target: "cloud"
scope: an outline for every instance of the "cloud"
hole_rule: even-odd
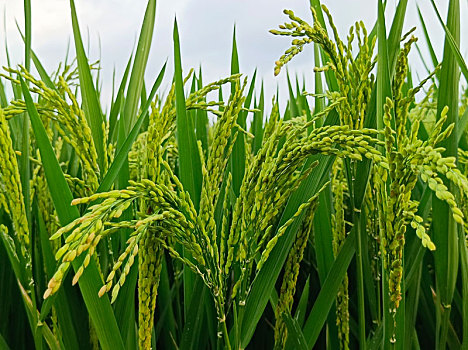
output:
[[[293,9],[298,16],[311,20],[308,0],[177,0],[173,1],[158,1],[156,24],[146,78],[149,84],[153,80],[167,57],[172,69],[172,30],[176,13],[179,26],[184,70],[203,64],[204,82],[216,80],[229,74],[233,27],[236,26],[241,71],[249,75],[257,68],[259,77],[264,78],[267,102],[275,92],[278,84],[283,103],[287,95],[285,73],[276,78],[272,75],[274,63],[289,45],[291,40],[270,35],[268,31],[287,19],[282,13],[283,8]],[[108,105],[111,91],[112,71],[116,68],[117,77],[121,76],[138,36],[146,6],[146,1],[118,0],[75,0],[80,24],[85,43],[89,41],[91,61],[102,58],[103,98]],[[49,71],[54,70],[65,55],[68,40],[72,38],[70,14],[68,1],[58,0],[32,0],[33,48]],[[363,20],[370,31],[376,19],[376,6],[374,0],[332,1],[324,1],[330,9],[342,38],[346,37],[349,27],[357,20]],[[6,10],[6,32],[13,62],[21,62],[24,54],[22,44],[14,21],[15,17],[20,25],[24,27],[22,1],[0,0],[0,7]],[[288,65],[289,73],[306,77],[308,90],[313,88],[313,49],[311,45]],[[419,1],[437,52],[441,57],[443,34],[432,9],[427,1]],[[405,25],[405,29],[420,25],[414,2],[409,2]],[[411,57],[415,69],[421,77],[426,73],[415,49]],[[387,23],[388,28],[396,6],[397,0],[388,0]],[[446,13],[448,0],[440,0],[438,4],[442,14]],[[422,52],[427,57],[422,31],[418,30]],[[5,65],[5,53],[0,48],[0,61]],[[462,6],[462,18],[466,18],[466,6]],[[464,22],[461,33],[468,32]],[[467,47],[462,45],[462,53],[466,52]],[[101,43],[101,56],[99,48],[99,38]],[[171,81],[167,77],[165,85]]]

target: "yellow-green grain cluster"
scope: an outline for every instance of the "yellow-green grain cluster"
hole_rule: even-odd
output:
[[[0,109],[0,175],[0,202],[6,212],[11,218],[15,235],[18,239],[19,245],[18,249],[20,254],[28,261],[28,257],[30,254],[30,240],[29,227],[26,212],[30,208],[25,208],[20,177],[18,164],[16,156],[12,143],[9,126],[2,109]]]
[[[347,186],[343,171],[343,164],[339,159],[335,164],[333,171],[332,188],[334,196],[334,214],[332,214],[333,248],[333,252],[336,259],[346,239],[345,205],[345,194],[347,190]],[[349,306],[348,279],[348,275],[346,274],[341,284],[337,294],[336,303],[336,320],[338,331],[338,336],[341,349],[349,349]]]

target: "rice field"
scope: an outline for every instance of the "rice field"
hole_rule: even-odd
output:
[[[468,69],[460,49],[460,0],[450,0],[447,14],[440,13],[435,1],[431,0],[445,37],[443,53],[436,53],[421,15],[422,39],[403,30],[408,0],[399,1],[393,18],[387,18],[383,1],[376,0],[377,22],[369,29],[358,19],[345,38],[339,36],[332,14],[319,0],[310,0],[311,16],[305,20],[286,8],[283,22],[269,32],[285,43],[286,50],[271,58],[272,75],[286,74],[287,65],[308,45],[314,49],[314,91],[306,91],[304,81],[288,77],[287,109],[280,108],[278,96],[266,96],[260,77],[241,73],[235,36],[232,43],[231,74],[219,81],[205,82],[202,69],[182,71],[181,40],[176,20],[173,32],[173,68],[164,64],[153,81],[144,80],[156,18],[156,0],[148,0],[137,44],[122,76],[117,78],[110,106],[99,94],[99,67],[85,52],[74,0],[69,0],[76,58],[68,58],[55,72],[47,72],[31,45],[31,2],[24,0],[25,28],[19,28],[24,40],[24,61],[4,66],[0,78],[0,349],[468,349],[468,95],[466,87]],[[409,56],[418,42],[431,53],[426,76],[415,78]],[[161,87],[163,79],[171,81],[167,90]]]

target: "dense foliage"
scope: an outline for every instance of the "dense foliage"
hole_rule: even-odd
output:
[[[97,64],[90,64],[84,51],[74,2],[70,0],[76,59],[49,75],[31,48],[31,17],[29,0],[25,0],[25,64],[4,69],[0,86],[0,315],[0,348],[102,349],[214,349],[273,348],[278,349],[421,348],[458,349],[468,346],[468,257],[467,242],[468,192],[467,93],[460,93],[460,70],[466,77],[468,70],[458,48],[460,41],[460,12],[458,0],[450,0],[446,29],[446,38],[442,62],[432,55],[434,69],[419,84],[414,83],[407,57],[417,41],[412,31],[402,33],[408,1],[401,0],[387,32],[382,1],[377,1],[378,21],[369,33],[361,21],[350,29],[346,42],[341,39],[328,9],[317,0],[311,0],[311,23],[285,9],[286,22],[270,33],[291,38],[291,46],[275,63],[275,75],[310,43],[315,51],[315,92],[306,92],[299,81],[288,78],[289,98],[285,113],[281,113],[276,96],[268,112],[255,75],[249,79],[240,74],[236,42],[234,36],[230,77],[207,84],[202,83],[202,71],[182,74],[178,25],[174,23],[174,75],[167,93],[158,92],[167,68],[164,64],[148,95],[143,79],[154,27],[156,0],[149,0],[136,51],[129,61],[108,113],[102,112]],[[222,86],[230,86],[230,96],[223,100]],[[11,84],[13,96],[7,98],[6,85]],[[434,52],[427,34],[427,46]]]

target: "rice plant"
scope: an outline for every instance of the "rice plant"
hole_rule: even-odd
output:
[[[460,2],[450,0],[446,23],[432,3],[446,36],[442,62],[433,55],[433,69],[419,82],[414,82],[408,57],[418,41],[413,30],[402,32],[408,1],[400,1],[387,32],[384,3],[377,1],[378,20],[370,31],[358,20],[345,39],[341,38],[329,10],[317,0],[311,0],[311,20],[300,18],[291,10],[284,11],[286,21],[270,33],[290,40],[290,45],[279,59],[272,58],[273,75],[283,74],[283,68],[308,45],[314,48],[315,91],[306,91],[288,77],[289,98],[285,112],[281,110],[277,96],[266,96],[258,79],[241,74],[234,35],[230,76],[205,84],[201,70],[183,72],[178,24],[174,21],[174,68],[166,93],[159,89],[166,74],[166,63],[152,84],[143,80],[155,23],[156,0],[149,0],[135,53],[131,56],[107,113],[99,91],[98,64],[91,64],[85,53],[74,2],[70,0],[76,59],[49,73],[31,48],[31,2],[25,0],[24,63],[3,68],[0,83],[0,281],[0,347],[7,349],[152,349],[378,349],[459,349],[468,347],[468,204],[467,92],[460,85],[460,73],[466,81],[468,70],[460,50]],[[427,45],[433,53],[423,16],[419,16]],[[230,87],[230,96],[222,98],[222,87]],[[265,108],[265,98],[273,97],[270,111]]]

